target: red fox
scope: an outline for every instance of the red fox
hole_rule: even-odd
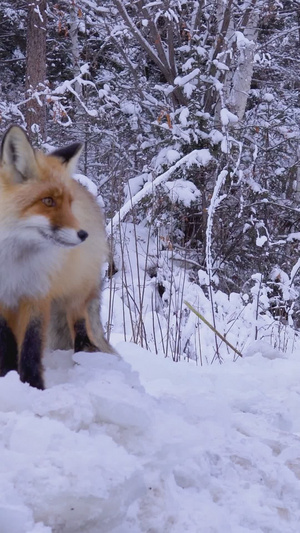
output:
[[[48,336],[52,348],[68,348],[72,346],[75,351],[101,351],[116,353],[105,338],[99,315],[99,296],[102,265],[108,256],[103,216],[95,198],[81,185],[71,177],[83,146],[78,142],[47,155],[33,149],[23,129],[18,126],[11,126],[4,136],[1,149],[0,182],[0,376],[4,376],[9,370],[18,370],[21,381],[39,389],[44,389],[42,358]]]

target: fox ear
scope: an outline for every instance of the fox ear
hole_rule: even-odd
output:
[[[59,158],[62,162],[67,167],[70,174],[74,172],[77,166],[78,161],[82,151],[83,146],[82,143],[74,143],[63,148],[57,149],[49,155]]]
[[[9,166],[13,171],[12,175],[12,180],[16,183],[20,183],[34,177],[36,173],[36,163],[34,151],[24,130],[18,126],[11,126],[4,135],[1,147],[1,159],[3,164]]]

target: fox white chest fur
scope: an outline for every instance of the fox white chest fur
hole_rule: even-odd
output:
[[[6,231],[0,231],[0,300],[3,305],[10,308],[15,308],[21,299],[26,298],[41,298],[46,296],[51,286],[51,277],[58,269],[62,268],[63,262],[63,256],[62,249],[47,242],[40,242],[33,239],[29,242],[24,237],[21,227],[14,230]]]

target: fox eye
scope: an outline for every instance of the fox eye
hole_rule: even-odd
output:
[[[51,197],[46,197],[42,199],[42,202],[48,207],[54,207],[56,205],[55,200]]]

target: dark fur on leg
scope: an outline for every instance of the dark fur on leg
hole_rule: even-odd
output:
[[[17,370],[18,366],[18,352],[17,343],[14,335],[12,331],[3,317],[0,317],[0,377],[5,376],[9,371],[13,370]]]
[[[52,301],[51,310],[50,326],[48,336],[48,345],[51,350],[59,349],[64,350],[73,349],[73,345],[68,324],[66,313],[66,305],[60,300]],[[98,348],[97,351],[115,354],[117,353],[105,338],[103,327],[100,320],[100,300],[98,296],[89,302],[87,311],[93,338]],[[85,351],[90,351],[86,349]]]
[[[21,349],[19,367],[20,381],[29,383],[32,386],[42,390],[44,389],[42,362],[42,350],[43,346],[42,337],[42,319],[36,318],[30,321],[27,327]]]
[[[99,348],[94,344],[93,344],[89,338],[86,327],[86,323],[85,319],[79,319],[74,325],[75,336],[74,349],[75,352],[83,351],[90,352],[98,352]]]

